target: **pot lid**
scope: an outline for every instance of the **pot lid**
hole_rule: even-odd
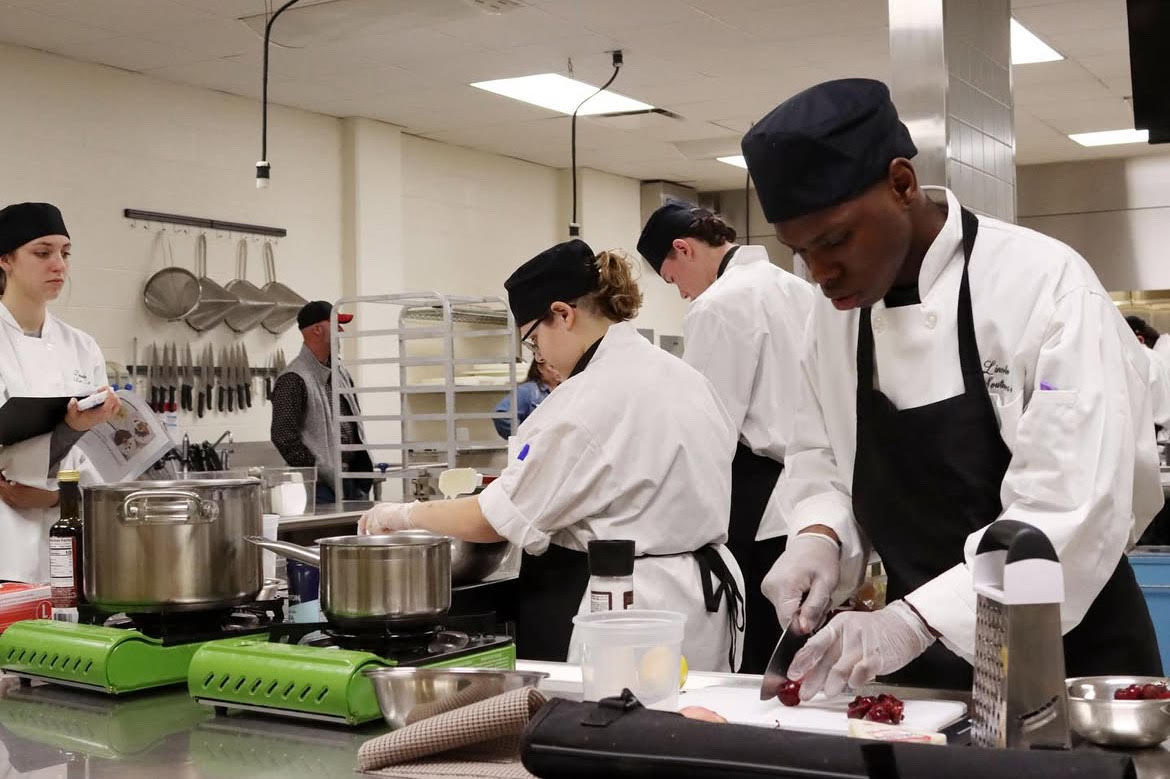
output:
[[[88,492],[117,491],[126,491],[173,490],[177,489],[196,490],[203,488],[234,487],[260,484],[260,480],[256,478],[225,478],[217,479],[164,480],[148,481],[130,481],[99,484],[83,487],[83,491]]]

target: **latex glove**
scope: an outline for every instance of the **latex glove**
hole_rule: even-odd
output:
[[[358,527],[358,535],[376,535],[414,528],[410,515],[417,501],[410,503],[399,503],[391,502],[377,503],[363,514],[359,520]]]
[[[817,532],[808,532],[789,537],[786,549],[762,581],[761,591],[775,607],[780,626],[793,626],[801,634],[809,634],[818,627],[831,605],[831,597],[839,578],[839,544],[833,539]]]
[[[828,696],[835,696],[847,688],[858,689],[878,676],[891,673],[901,668],[922,654],[936,639],[927,626],[903,600],[899,600],[875,612],[842,612],[811,638],[793,659],[788,671],[789,677],[801,681],[800,698],[807,701],[822,690]]]

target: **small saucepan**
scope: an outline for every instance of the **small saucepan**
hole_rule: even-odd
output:
[[[344,631],[359,631],[385,627],[402,630],[432,625],[443,620],[451,604],[451,538],[417,530],[370,536],[342,536],[318,539],[319,553],[294,544],[253,536],[245,540],[272,552],[320,568],[320,602],[322,613],[333,626]]]

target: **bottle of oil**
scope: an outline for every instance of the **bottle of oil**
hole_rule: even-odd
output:
[[[59,501],[59,519],[51,527],[49,533],[50,581],[54,621],[79,622],[78,606],[83,602],[82,569],[83,527],[81,517],[81,500],[78,471],[61,470],[58,475]]]

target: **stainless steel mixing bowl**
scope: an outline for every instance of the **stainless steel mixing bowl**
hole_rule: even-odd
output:
[[[363,672],[372,682],[384,719],[393,730],[421,720],[527,686],[538,687],[548,673],[478,668],[378,667],[368,669]]]
[[[1075,732],[1085,739],[1100,745],[1118,747],[1147,747],[1159,744],[1170,737],[1170,699],[1150,700],[1113,700],[1114,692],[1133,684],[1168,684],[1165,677],[1125,676],[1092,676],[1067,679],[1070,725]]]

